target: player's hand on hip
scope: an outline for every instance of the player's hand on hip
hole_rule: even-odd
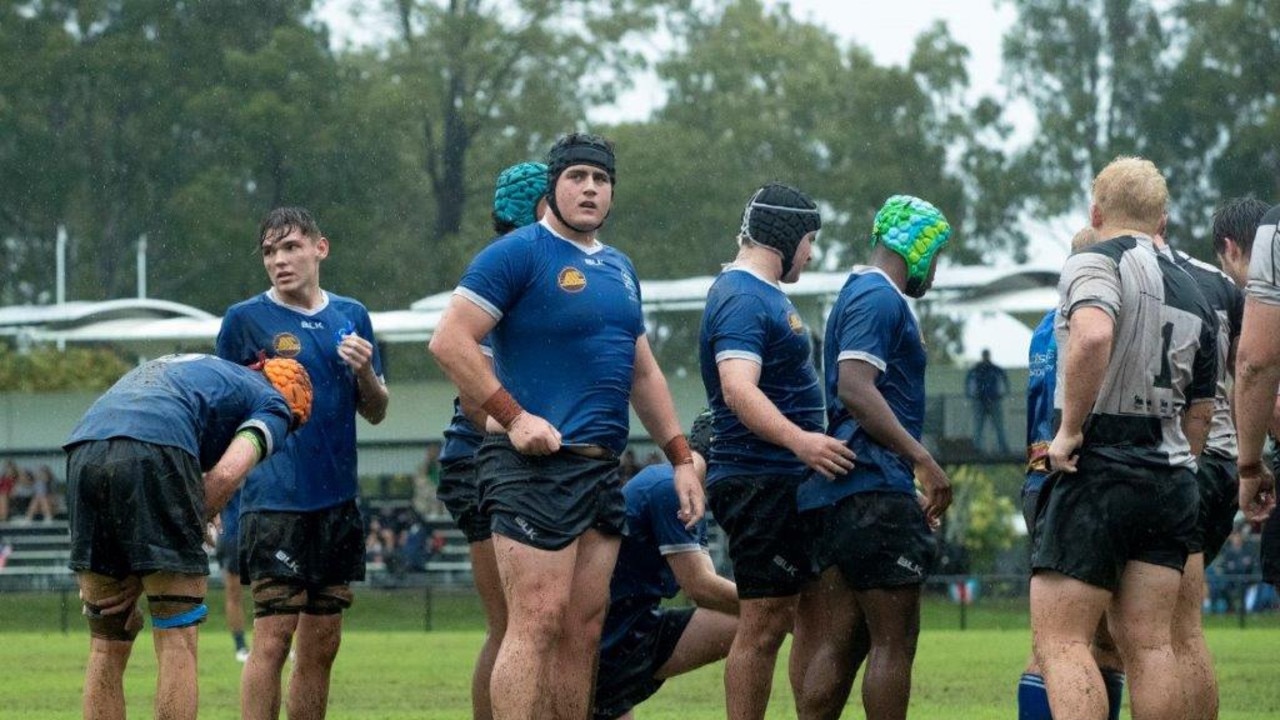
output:
[[[1242,467],[1239,477],[1239,507],[1249,522],[1262,522],[1268,519],[1276,505],[1275,484],[1273,474],[1264,462]]]
[[[352,332],[344,336],[337,347],[339,357],[355,372],[360,372],[370,365],[373,354],[373,347],[371,342]]]
[[[699,480],[693,463],[683,463],[674,467],[674,483],[680,502],[680,509],[677,515],[678,519],[684,523],[686,528],[691,529],[703,518],[705,511],[705,493],[702,484]]]
[[[830,480],[848,473],[853,469],[856,454],[840,440],[819,432],[804,432],[793,450],[798,458],[811,468]]]
[[[916,463],[915,471],[926,500],[924,507],[926,515],[931,527],[938,523],[940,519],[952,502],[953,491],[951,483],[945,472],[931,456],[927,456],[921,461]]]
[[[1083,434],[1079,432],[1073,433],[1058,432],[1050,445],[1049,452],[1049,462],[1052,470],[1068,473],[1077,473],[1078,452],[1083,443]]]
[[[512,421],[506,432],[515,449],[525,455],[548,455],[559,451],[561,447],[561,433],[545,419],[528,412],[523,412]]]

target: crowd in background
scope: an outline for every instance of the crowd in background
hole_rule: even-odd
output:
[[[62,482],[58,480],[48,464],[41,464],[34,470],[19,466],[12,460],[6,460],[0,470],[0,523],[12,520],[19,522],[32,522],[39,516],[44,523],[51,523],[54,517],[65,515],[64,494],[62,490]]]

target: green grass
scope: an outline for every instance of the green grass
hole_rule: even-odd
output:
[[[471,596],[438,593],[433,596],[433,632],[423,632],[423,591],[385,592],[365,590],[351,612],[333,678],[329,716],[337,718],[470,718],[468,691],[471,667],[481,639],[475,601]],[[928,602],[915,672],[911,717],[924,720],[947,718],[1006,720],[1016,715],[1015,686],[1029,647],[1025,608],[1013,600],[970,608],[968,631],[959,631],[957,607],[943,602]],[[0,595],[0,666],[6,669],[0,715],[35,719],[69,717],[78,713],[88,638],[83,619],[72,614],[66,635],[59,631],[57,595],[7,595]],[[1250,617],[1247,629],[1236,629],[1233,618],[1212,618],[1208,635],[1222,689],[1222,720],[1260,720],[1280,717],[1280,695],[1274,688],[1275,648],[1280,646],[1280,623],[1273,617]],[[215,601],[211,621],[202,626],[200,653],[201,718],[238,718],[238,680],[241,666],[233,660],[231,643]],[[639,708],[643,720],[697,720],[723,717],[722,663],[669,681],[659,694]],[[150,716],[155,666],[150,637],[144,633],[138,640],[125,683],[132,717]],[[794,717],[784,661],[779,663],[769,718]],[[860,717],[856,693],[847,717]]]

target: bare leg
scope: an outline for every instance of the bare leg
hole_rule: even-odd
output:
[[[243,720],[277,720],[281,705],[281,672],[290,649],[294,632],[299,622],[299,614],[282,614],[256,618],[254,622],[254,648],[244,668],[241,685],[241,711]]]
[[[304,613],[299,616],[296,631],[296,657],[290,678],[287,705],[288,717],[292,720],[318,720],[326,716],[331,670],[340,646],[342,618],[340,613],[317,615]]]
[[[604,535],[596,530],[589,530],[577,540],[578,549],[569,602],[556,650],[556,664],[550,687],[555,716],[561,720],[579,720],[590,716],[601,632],[609,601],[609,585],[620,542],[620,537]]]
[[[738,621],[737,617],[721,612],[700,608],[695,611],[671,655],[655,674],[656,679],[665,679],[689,672],[710,663],[723,659],[727,656],[736,632]]]
[[[794,661],[798,647],[810,656],[802,663],[793,662],[792,684],[795,689],[797,716],[802,720],[827,720],[840,717],[848,699],[859,666],[868,653],[865,619],[852,590],[847,585],[837,567],[828,569],[802,592],[797,615],[792,655]],[[797,686],[795,667],[798,663],[804,666],[802,682]]]
[[[168,629],[153,629],[154,647],[158,663],[158,677],[155,704],[155,718],[170,720],[196,720],[198,705],[197,656],[198,625]],[[204,597],[207,587],[206,579],[202,576],[193,576],[161,572],[142,576],[143,588],[148,596],[168,595],[173,596]],[[152,606],[150,610],[153,618],[158,614],[169,615],[162,609]]]
[[[125,716],[125,703],[123,683],[123,676],[134,643],[130,640],[113,640],[91,635],[89,656],[86,670],[83,703],[83,718],[97,720],[122,720]],[[90,572],[78,572],[77,577],[81,596],[86,603],[99,605],[108,599],[120,596],[125,590],[125,582]],[[119,612],[130,614],[129,630],[136,631],[142,627],[142,620],[135,599]]]
[[[863,704],[868,720],[902,720],[906,718],[911,688],[912,668],[918,640],[920,616],[920,586],[909,586],[897,588],[857,591],[855,595],[865,617],[870,637],[870,648],[862,688]]]
[[[486,623],[486,636],[478,657],[472,678],[472,694],[473,720],[492,720],[493,712],[490,694],[490,686],[494,663],[506,632],[507,612],[492,539],[470,544],[470,554],[475,584],[482,602]]]
[[[778,598],[745,599],[740,602],[741,612],[738,629],[727,659],[725,675],[726,704],[729,720],[757,720],[763,718],[768,705],[778,649],[793,625],[798,596]]]
[[[1113,602],[1109,616],[1112,631],[1122,654],[1129,681],[1132,717],[1136,720],[1166,720],[1183,717],[1187,706],[1178,660],[1172,646],[1172,623],[1182,578],[1177,570],[1139,562],[1129,561],[1121,578],[1121,586]]]
[[[1039,571],[1031,579],[1031,616],[1035,654],[1043,674],[1055,720],[1095,720],[1107,717],[1108,707],[1104,682],[1090,652],[1090,642],[1111,598],[1111,592],[1055,572]]]
[[[493,666],[490,693],[494,717],[498,720],[540,720],[549,716],[546,705],[550,671],[567,609],[578,549],[576,541],[560,551],[544,551],[496,534],[492,540],[508,609],[507,631]]]

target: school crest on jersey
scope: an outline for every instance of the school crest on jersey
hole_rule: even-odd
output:
[[[572,266],[564,267],[559,273],[558,278],[558,284],[561,289],[570,293],[576,293],[585,289],[587,282],[585,275],[577,268]]]
[[[802,334],[804,331],[804,324],[797,312],[792,312],[788,314],[788,323],[792,331],[797,334]]]
[[[287,332],[282,332],[274,336],[272,345],[276,356],[288,358],[296,357],[301,351],[302,347],[300,339],[294,334]]]

